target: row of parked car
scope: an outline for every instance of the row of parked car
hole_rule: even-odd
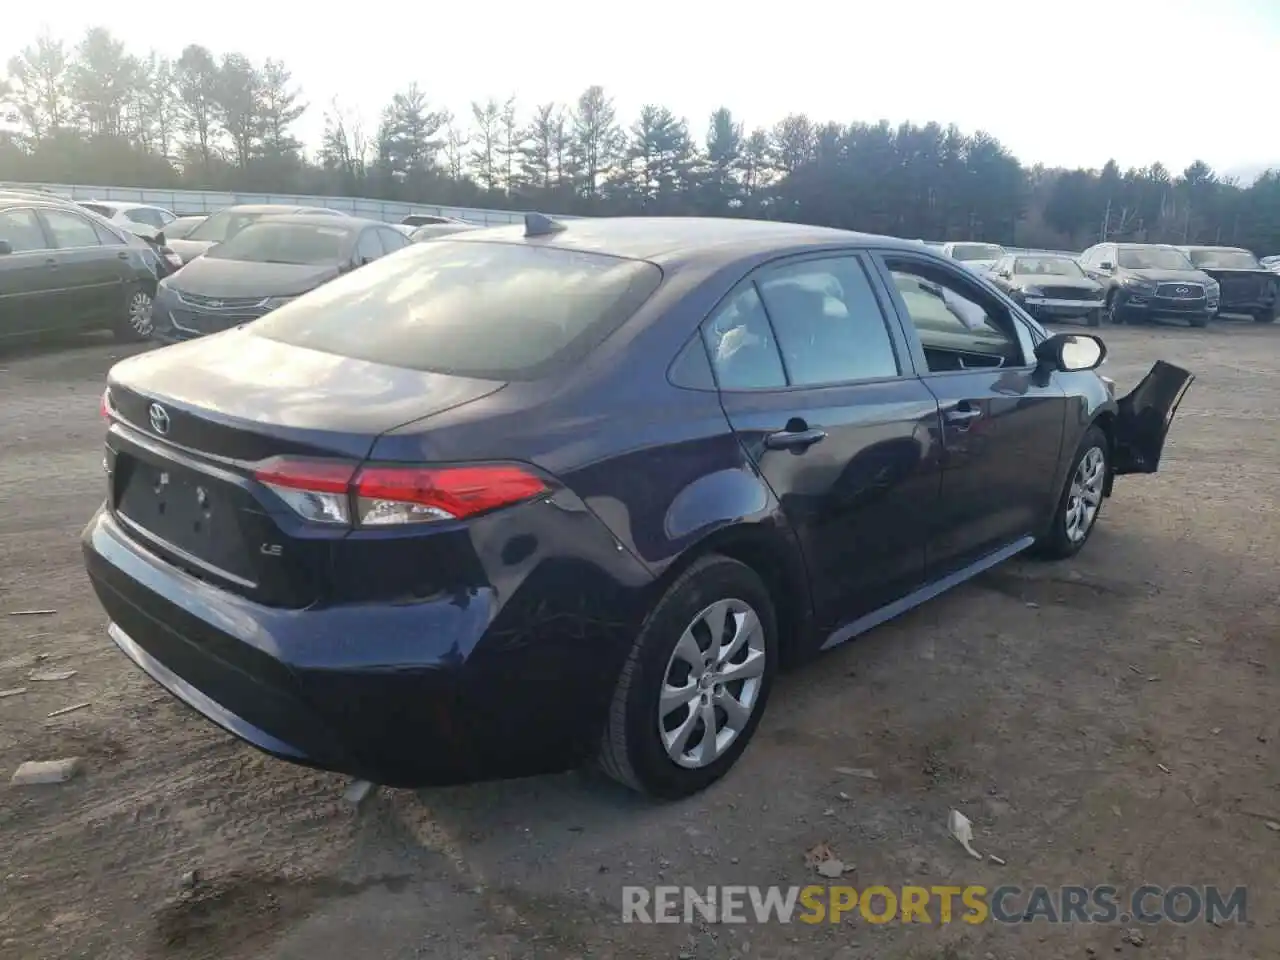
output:
[[[109,328],[122,340],[156,339],[164,343],[187,339],[248,322],[335,277],[416,242],[478,226],[446,217],[417,214],[396,225],[356,217],[328,208],[279,205],[239,205],[207,215],[179,217],[172,211],[152,205],[106,201],[74,202],[49,193],[0,187],[0,343],[53,334]]]
[[[1172,245],[1116,242],[1099,243],[1076,255],[1059,251],[1009,251],[990,243],[958,242],[935,245],[940,251],[994,282],[1034,316],[1043,321],[1082,317],[1091,326],[1161,319],[1183,320],[1200,328],[1219,315],[1245,315],[1261,323],[1274,323],[1280,298],[1280,257],[1257,258],[1251,251],[1237,247]]]

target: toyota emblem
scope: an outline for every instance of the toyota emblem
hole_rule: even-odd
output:
[[[161,435],[167,435],[170,428],[170,416],[164,407],[156,403],[152,403],[149,408],[149,418],[151,427],[156,434]]]

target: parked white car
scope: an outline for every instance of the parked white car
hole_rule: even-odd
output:
[[[133,223],[161,230],[169,223],[177,219],[176,215],[170,210],[156,206],[117,201],[79,201],[79,205],[113,222],[126,227]]]

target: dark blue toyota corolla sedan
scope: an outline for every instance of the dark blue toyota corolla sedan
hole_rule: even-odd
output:
[[[1088,334],[1050,335],[984,279],[912,242],[813,227],[726,219],[607,219],[558,222],[532,214],[524,226],[471,231],[405,249],[319,289],[247,326],[119,362],[105,391],[107,498],[82,535],[87,568],[120,649],[167,690],[228,731],[275,756],[391,785],[416,786],[548,772],[595,760],[622,783],[661,797],[689,795],[732,767],[761,721],[776,669],[838,644],[1026,549],[1064,558],[1085,544],[1116,475],[1156,471],[1170,421],[1192,374],[1162,362],[1125,398],[1097,370],[1106,348]]]

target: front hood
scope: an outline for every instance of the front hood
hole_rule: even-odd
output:
[[[1201,270],[1165,269],[1146,268],[1142,269],[1133,269],[1123,268],[1122,275],[1153,283],[1176,282],[1207,284],[1211,278]]]
[[[240,460],[260,460],[263,446],[254,438],[273,437],[287,447],[360,458],[366,457],[376,437],[385,431],[485,397],[501,389],[505,383],[392,367],[288,345],[251,333],[251,326],[177,344],[118,362],[107,375],[113,405],[119,416],[147,432],[149,404],[162,403],[173,418],[169,441]]]
[[[285,297],[300,295],[337,276],[340,272],[335,265],[299,265],[251,262],[219,259],[215,257],[200,257],[188,263],[170,282],[169,286],[179,292],[217,298]]]
[[[203,241],[180,238],[167,239],[167,243],[182,259],[185,263],[205,253],[215,244],[209,241]]]

